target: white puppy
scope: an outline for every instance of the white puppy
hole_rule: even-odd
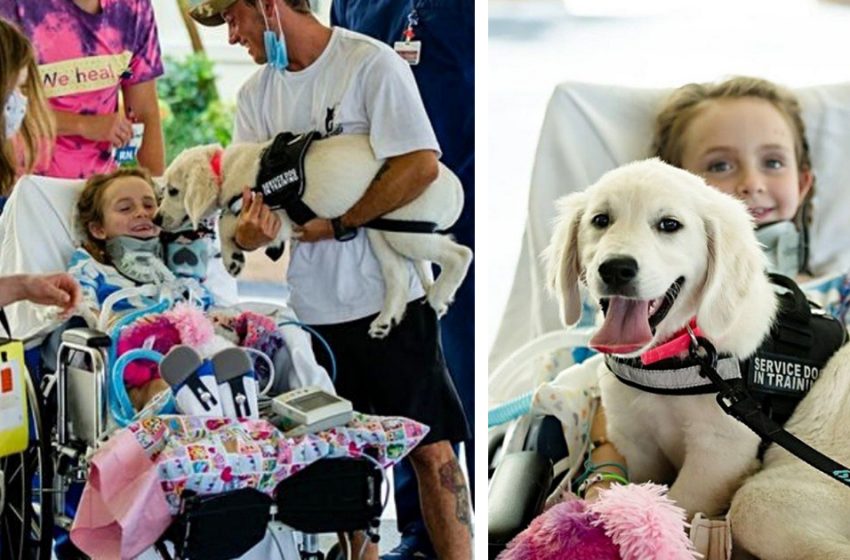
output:
[[[764,560],[850,560],[850,489],[813,468],[775,444],[766,451],[763,469],[745,482],[734,498],[730,512],[733,535],[735,543]],[[846,345],[828,361],[817,381],[798,406],[784,428],[808,444],[845,466],[850,463],[850,346]]]
[[[269,143],[260,144],[248,143],[232,145],[223,151],[219,145],[194,147],[181,153],[166,170],[159,215],[166,230],[178,228],[188,219],[197,227],[199,221],[211,215],[219,208],[224,209],[219,225],[224,266],[234,276],[240,273],[246,261],[234,242],[238,216],[227,208],[239,197],[244,187],[253,185],[259,170],[261,154]],[[370,326],[370,334],[377,338],[385,336],[402,318],[408,299],[409,278],[403,256],[413,259],[419,276],[427,293],[427,300],[440,317],[444,314],[466,274],[472,258],[472,251],[440,233],[403,233],[366,228],[366,234],[381,267],[386,289],[383,309]],[[306,153],[304,164],[305,190],[301,199],[320,218],[334,218],[342,215],[361,198],[384,162],[375,158],[366,135],[339,135],[314,141]],[[438,177],[416,200],[382,217],[402,221],[422,221],[435,223],[438,230],[445,230],[458,219],[463,205],[463,191],[459,179],[441,163]],[[293,237],[293,223],[281,209],[282,226],[279,235],[270,247],[282,252],[285,241]],[[442,269],[437,279],[432,283],[427,261],[436,263]],[[216,175],[212,161],[218,152],[220,159],[220,176]]]
[[[559,201],[560,214],[547,254],[549,284],[562,305],[562,319],[567,326],[577,322],[581,309],[579,283],[586,284],[592,298],[607,307],[606,318],[590,344],[603,352],[624,357],[637,357],[678,335],[694,317],[703,334],[721,352],[742,359],[753,353],[768,333],[776,311],[776,298],[764,271],[765,259],[754,235],[752,222],[744,204],[706,185],[701,178],[653,159],[634,163],[609,172],[585,191],[569,195]],[[647,392],[622,383],[603,365],[600,374],[600,387],[607,416],[608,438],[626,458],[632,481],[672,482],[670,494],[691,516],[697,512],[714,515],[726,510],[736,489],[757,465],[758,436],[727,414],[716,404],[715,394],[667,395]]]

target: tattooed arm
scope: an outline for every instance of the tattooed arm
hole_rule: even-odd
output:
[[[420,150],[387,159],[360,200],[341,217],[342,225],[349,227],[358,227],[376,218],[403,206],[416,198],[438,177],[438,161],[435,152],[428,150]],[[301,230],[300,241],[314,241],[333,238],[333,230],[329,220],[317,218],[306,223]]]

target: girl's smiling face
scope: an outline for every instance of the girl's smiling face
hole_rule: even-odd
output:
[[[806,194],[812,186],[813,176],[809,169],[799,170],[793,130],[789,122],[777,108],[767,100],[751,97],[711,100],[693,117],[683,134],[682,167],[701,176],[711,185],[744,201],[755,220],[759,225],[793,218]]]
[[[160,229],[152,222],[157,210],[157,203],[153,188],[143,178],[131,176],[115,178],[108,186],[103,196],[103,223],[89,223],[89,230],[96,239],[105,240],[124,235],[141,238],[149,238],[159,235]]]

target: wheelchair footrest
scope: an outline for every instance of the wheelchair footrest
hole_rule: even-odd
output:
[[[553,479],[552,462],[533,450],[507,454],[496,469],[491,479],[488,495],[488,557],[493,558],[504,549],[508,542],[527,526],[535,516],[540,513]]]
[[[276,489],[276,500],[278,507],[278,520],[297,530],[308,533],[317,533],[360,530],[369,527],[370,523],[380,517],[382,510],[381,490],[382,474],[379,468],[368,460],[341,459],[321,460],[281,482]]]

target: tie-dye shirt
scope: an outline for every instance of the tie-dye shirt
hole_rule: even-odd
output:
[[[151,80],[163,74],[157,31],[150,0],[100,0],[102,11],[97,14],[86,13],[71,0],[1,0],[0,16],[17,24],[30,39],[36,49],[42,82],[51,107],[56,110],[84,115],[116,113],[120,88]],[[86,178],[95,173],[105,173],[115,168],[110,143],[93,141],[73,134],[57,137],[51,162],[38,169],[37,174],[67,178]]]

